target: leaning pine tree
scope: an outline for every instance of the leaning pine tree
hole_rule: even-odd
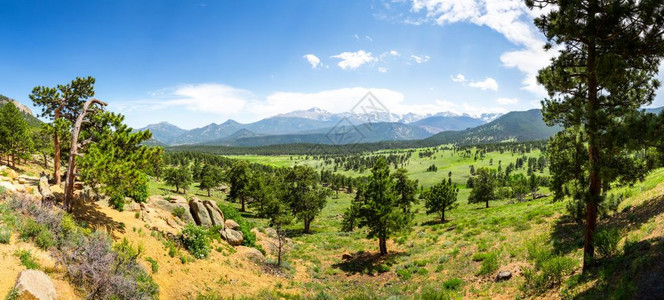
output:
[[[554,139],[572,136],[584,138],[573,142],[587,145],[587,162],[583,163],[579,171],[587,174],[588,183],[582,194],[586,207],[586,227],[584,247],[584,270],[588,269],[594,255],[593,235],[596,229],[598,206],[610,184],[617,180],[631,182],[645,175],[644,163],[633,156],[633,151],[641,146],[627,136],[615,134],[627,126],[624,121],[637,114],[640,107],[652,102],[659,82],[655,80],[660,60],[664,57],[664,4],[661,0],[621,1],[578,0],[572,1],[543,0],[525,0],[530,9],[550,6],[551,10],[534,21],[536,25],[548,39],[545,50],[557,49],[559,53],[550,65],[540,71],[537,80],[547,89],[549,97],[543,101],[543,114],[545,122],[550,125],[560,124],[565,130]],[[578,180],[581,176],[570,171],[567,178],[558,177],[555,182],[559,185]],[[554,157],[562,153],[550,152]],[[568,166],[576,166],[573,160]],[[573,129],[577,134],[568,132]]]

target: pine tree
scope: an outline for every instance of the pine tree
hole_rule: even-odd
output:
[[[345,229],[351,229],[355,226],[368,228],[368,238],[378,237],[380,254],[385,256],[388,252],[387,247],[387,240],[390,236],[399,231],[408,229],[413,216],[413,213],[404,213],[400,204],[394,181],[390,177],[389,167],[384,157],[380,157],[376,161],[372,170],[372,174],[367,185],[359,187],[357,196],[351,207],[347,211],[344,216],[344,225]]]
[[[228,173],[228,181],[231,185],[231,189],[229,195],[229,200],[234,201],[240,201],[241,205],[241,211],[244,212],[246,211],[246,201],[249,191],[250,179],[249,166],[247,162],[243,160],[240,160],[235,162]]]
[[[489,208],[489,201],[496,199],[495,193],[496,183],[493,170],[483,167],[476,170],[476,174],[477,176],[473,178],[473,188],[468,199],[468,203],[480,203],[485,202],[487,208]]]
[[[417,202],[417,200],[415,196],[417,191],[417,182],[408,178],[407,174],[408,170],[401,168],[395,171],[391,176],[395,182],[394,186],[398,194],[399,199],[398,199],[400,207],[401,207],[404,213],[408,213],[411,206]]]
[[[23,157],[29,153],[31,142],[29,127],[23,116],[16,106],[10,101],[0,109],[0,153],[4,153],[11,157],[12,167],[15,167],[17,158]]]
[[[216,187],[220,185],[223,181],[223,177],[220,169],[219,168],[209,164],[205,164],[201,169],[199,177],[200,177],[200,181],[199,188],[207,191],[208,197],[212,196],[211,195],[211,189]]]
[[[284,180],[285,186],[285,201],[291,209],[291,211],[296,218],[304,223],[304,233],[311,233],[310,227],[315,218],[322,210],[325,206],[328,198],[332,195],[332,191],[319,185],[316,171],[312,168],[308,166],[297,165],[290,169]]]
[[[599,203],[603,200],[603,192],[617,177],[630,182],[643,176],[634,170],[644,170],[641,163],[632,156],[632,150],[640,147],[626,135],[615,134],[630,125],[624,122],[631,115],[637,114],[640,107],[653,101],[659,82],[655,79],[660,61],[664,55],[664,2],[657,0],[631,1],[609,1],[587,0],[583,1],[527,0],[526,4],[530,7],[556,6],[553,10],[535,20],[536,25],[548,39],[545,49],[555,49],[559,55],[551,61],[550,65],[540,71],[537,80],[548,90],[548,98],[543,101],[543,115],[547,125],[560,124],[567,130],[579,131],[587,148],[587,163],[583,165],[583,172],[588,174],[588,187],[583,193],[583,198],[586,203],[586,225],[584,245],[584,271],[588,269],[594,255],[594,244],[593,239],[596,229]]]
[[[446,180],[445,180],[433,186],[421,196],[425,200],[426,214],[440,213],[441,219],[441,223],[445,222],[445,212],[453,209],[457,207],[459,203],[456,203],[459,189],[455,186],[448,184]]]
[[[42,109],[40,116],[51,120],[57,129],[53,131],[54,167],[54,177],[57,185],[61,182],[61,174],[60,170],[61,164],[61,148],[66,145],[61,145],[62,131],[69,131],[80,113],[84,103],[95,94],[93,86],[95,82],[94,78],[89,76],[85,78],[78,77],[68,84],[51,88],[42,86],[35,87],[32,91],[30,97],[34,104]]]

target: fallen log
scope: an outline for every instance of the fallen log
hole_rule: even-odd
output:
[[[52,206],[55,202],[56,198],[52,191],[51,192],[50,187],[47,176],[44,176],[40,178],[38,188],[42,196],[42,206],[46,206],[48,207]]]

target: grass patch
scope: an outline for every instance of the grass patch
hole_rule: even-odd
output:
[[[35,257],[34,256],[31,251],[20,249],[22,250],[18,250],[14,253],[20,260],[22,265],[26,267],[28,269],[39,269],[40,267],[39,263],[37,262]]]

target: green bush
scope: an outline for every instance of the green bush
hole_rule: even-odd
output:
[[[18,250],[14,253],[20,260],[22,265],[29,269],[37,269],[41,266],[36,262],[36,260],[34,256],[31,251],[25,250]]]
[[[456,290],[460,289],[463,284],[463,280],[459,278],[452,278],[443,282],[443,287],[447,290]]]
[[[251,230],[253,224],[248,221],[242,216],[238,210],[233,207],[224,204],[218,201],[218,206],[223,213],[225,219],[230,219],[236,221],[240,226],[240,230],[243,234],[243,238],[242,245],[250,247],[255,247],[256,238],[255,234]]]
[[[412,276],[412,271],[406,268],[403,268],[398,270],[397,269],[396,274],[403,280],[407,280],[411,278]]]
[[[8,244],[10,242],[11,236],[11,230],[8,228],[4,226],[0,227],[0,243],[4,244]]]
[[[23,240],[27,240],[35,237],[41,233],[45,228],[44,226],[36,222],[32,219],[31,218],[27,218],[22,225],[19,230],[19,237]]]
[[[192,224],[188,224],[183,230],[181,236],[184,247],[196,258],[201,259],[206,258],[209,254],[211,249],[210,240],[208,236],[208,231],[201,227]]]
[[[145,260],[150,263],[152,272],[153,274],[158,272],[159,266],[158,267],[158,262],[154,259],[150,257],[147,257]]]
[[[420,294],[415,296],[414,299],[421,300],[444,300],[451,299],[447,291],[436,288],[426,287],[428,288],[423,288]]]
[[[180,206],[178,206],[173,209],[172,213],[174,216],[180,218],[178,219],[183,219],[186,213],[185,208]]]
[[[494,273],[499,267],[498,258],[497,254],[492,252],[486,254],[482,262],[480,270],[477,275],[486,275]]]
[[[55,240],[54,236],[50,231],[45,229],[40,232],[35,239],[35,242],[38,247],[44,250],[48,249],[49,248],[55,244]]]
[[[574,259],[562,256],[557,256],[553,254],[550,245],[546,244],[546,236],[539,236],[527,242],[527,248],[529,259],[534,261],[535,267],[531,269],[526,269],[523,274],[525,281],[521,289],[527,293],[533,293],[537,295],[546,292],[546,290],[560,284],[564,276],[570,273],[576,267],[576,262]]]
[[[611,228],[607,229],[601,230],[596,233],[594,238],[596,250],[599,255],[603,257],[609,257],[613,255],[617,252],[618,246],[620,239],[620,231],[616,228]]]
[[[110,196],[109,203],[113,208],[119,211],[123,211],[124,209],[125,201],[124,196],[120,193],[114,193],[114,194]]]

